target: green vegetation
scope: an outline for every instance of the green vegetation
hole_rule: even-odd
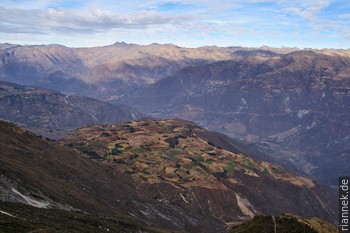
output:
[[[121,158],[116,158],[118,159],[114,159],[113,161],[120,164],[125,164],[125,159]]]
[[[249,166],[245,165],[242,165],[242,166],[246,172],[253,171],[253,168]]]
[[[167,125],[163,124],[161,125],[162,129],[163,132],[167,132],[169,129],[169,127]]]
[[[111,153],[111,155],[117,155],[122,153],[122,151],[121,151],[116,148],[112,148]]]
[[[249,161],[247,163],[247,167],[252,170],[257,168],[256,167],[256,166],[253,162]]]
[[[146,152],[146,150],[142,148],[135,148],[130,151],[137,154],[141,154]]]
[[[202,150],[202,151],[206,153],[213,151],[215,148],[211,147],[208,147]]]
[[[195,160],[196,162],[203,163],[212,164],[213,160],[210,159],[206,160],[203,158],[199,156],[200,157],[196,157]]]
[[[176,158],[178,154],[178,151],[176,150],[172,150],[168,153],[168,157],[171,159]]]
[[[116,145],[115,143],[115,148],[118,149],[123,148],[123,146],[121,146],[121,145],[117,143]]]
[[[264,168],[263,173],[268,174],[270,173],[268,169],[266,168]]]
[[[132,175],[138,172],[134,170],[125,170],[124,173],[128,175]]]
[[[196,162],[201,162],[201,163],[205,161],[201,156],[196,157],[194,158]]]
[[[233,172],[234,170],[234,166],[233,162],[227,162],[227,172]]]
[[[160,157],[164,154],[161,152],[153,152],[152,151],[151,156],[158,157]]]
[[[209,159],[202,162],[209,164],[212,164],[213,160]]]
[[[122,151],[118,149],[120,149],[124,147],[122,146],[121,145],[117,143],[116,145],[115,143],[115,148],[112,148],[111,153],[111,155],[117,155],[122,153]]]

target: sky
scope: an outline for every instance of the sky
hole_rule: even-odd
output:
[[[350,49],[350,0],[344,0],[179,0],[170,1],[152,0],[148,1],[140,0],[70,0],[0,0],[0,43],[25,44],[59,44],[71,47],[88,47],[109,45],[118,42],[134,43],[144,45],[154,43],[165,44],[169,43],[184,47],[194,47],[215,45],[224,47],[231,46],[257,47],[264,46],[278,47],[325,48]]]

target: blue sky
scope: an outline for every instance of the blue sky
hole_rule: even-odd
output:
[[[350,48],[350,1],[346,0],[218,0],[180,0],[168,1],[152,0],[148,1],[134,0],[122,0],[118,1],[106,0],[70,0],[0,0],[0,43],[29,44],[61,44],[74,47],[86,47],[107,45],[119,42],[142,44],[159,43],[163,44],[170,43],[186,47],[195,47],[209,45],[259,47],[265,45],[275,47],[324,48]]]

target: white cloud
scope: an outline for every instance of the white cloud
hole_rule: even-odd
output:
[[[343,19],[350,19],[350,14],[342,14],[338,16],[338,18]]]
[[[293,0],[295,1],[282,2],[281,4],[285,7],[284,10],[290,13],[295,14],[307,19],[311,20],[315,19],[320,12],[324,9],[329,6],[331,1],[329,0]]]
[[[22,41],[50,43],[64,43],[68,45],[84,43],[84,46],[105,44],[123,41],[143,44],[148,42],[169,43],[191,46],[210,44],[227,45],[259,45],[266,44],[272,46],[288,45],[302,47],[304,43],[308,47],[317,46],[319,35],[323,35],[323,44],[334,44],[334,38],[345,41],[343,44],[350,44],[346,40],[350,30],[347,24],[349,17],[348,11],[337,12],[331,17],[324,13],[337,2],[346,0],[215,0],[152,0],[148,1],[140,0],[91,0],[87,1],[79,0],[0,0],[0,42]]]
[[[71,11],[60,9],[55,9],[51,8],[44,10],[31,10],[11,9],[1,8],[0,6],[0,28],[2,32],[13,33],[48,33],[52,32],[73,33],[90,33],[103,32],[108,30],[121,29],[140,29],[152,26],[170,24],[180,24],[192,19],[190,15],[169,16],[161,13],[148,11],[149,12],[137,12],[121,14],[99,9],[86,9],[82,11]]]

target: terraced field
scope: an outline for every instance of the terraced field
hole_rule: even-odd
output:
[[[68,146],[76,148],[92,158],[99,159],[125,173],[145,182],[154,183],[167,181],[177,187],[188,187],[197,186],[215,189],[226,189],[229,183],[238,185],[242,184],[242,175],[255,177],[266,176],[279,180],[288,182],[298,186],[314,187],[314,183],[310,179],[290,174],[278,166],[251,158],[243,154],[230,152],[214,145],[197,136],[203,129],[190,122],[179,120],[162,120],[156,121],[144,119],[143,120],[111,125],[99,125],[82,128],[66,137],[63,142]]]

